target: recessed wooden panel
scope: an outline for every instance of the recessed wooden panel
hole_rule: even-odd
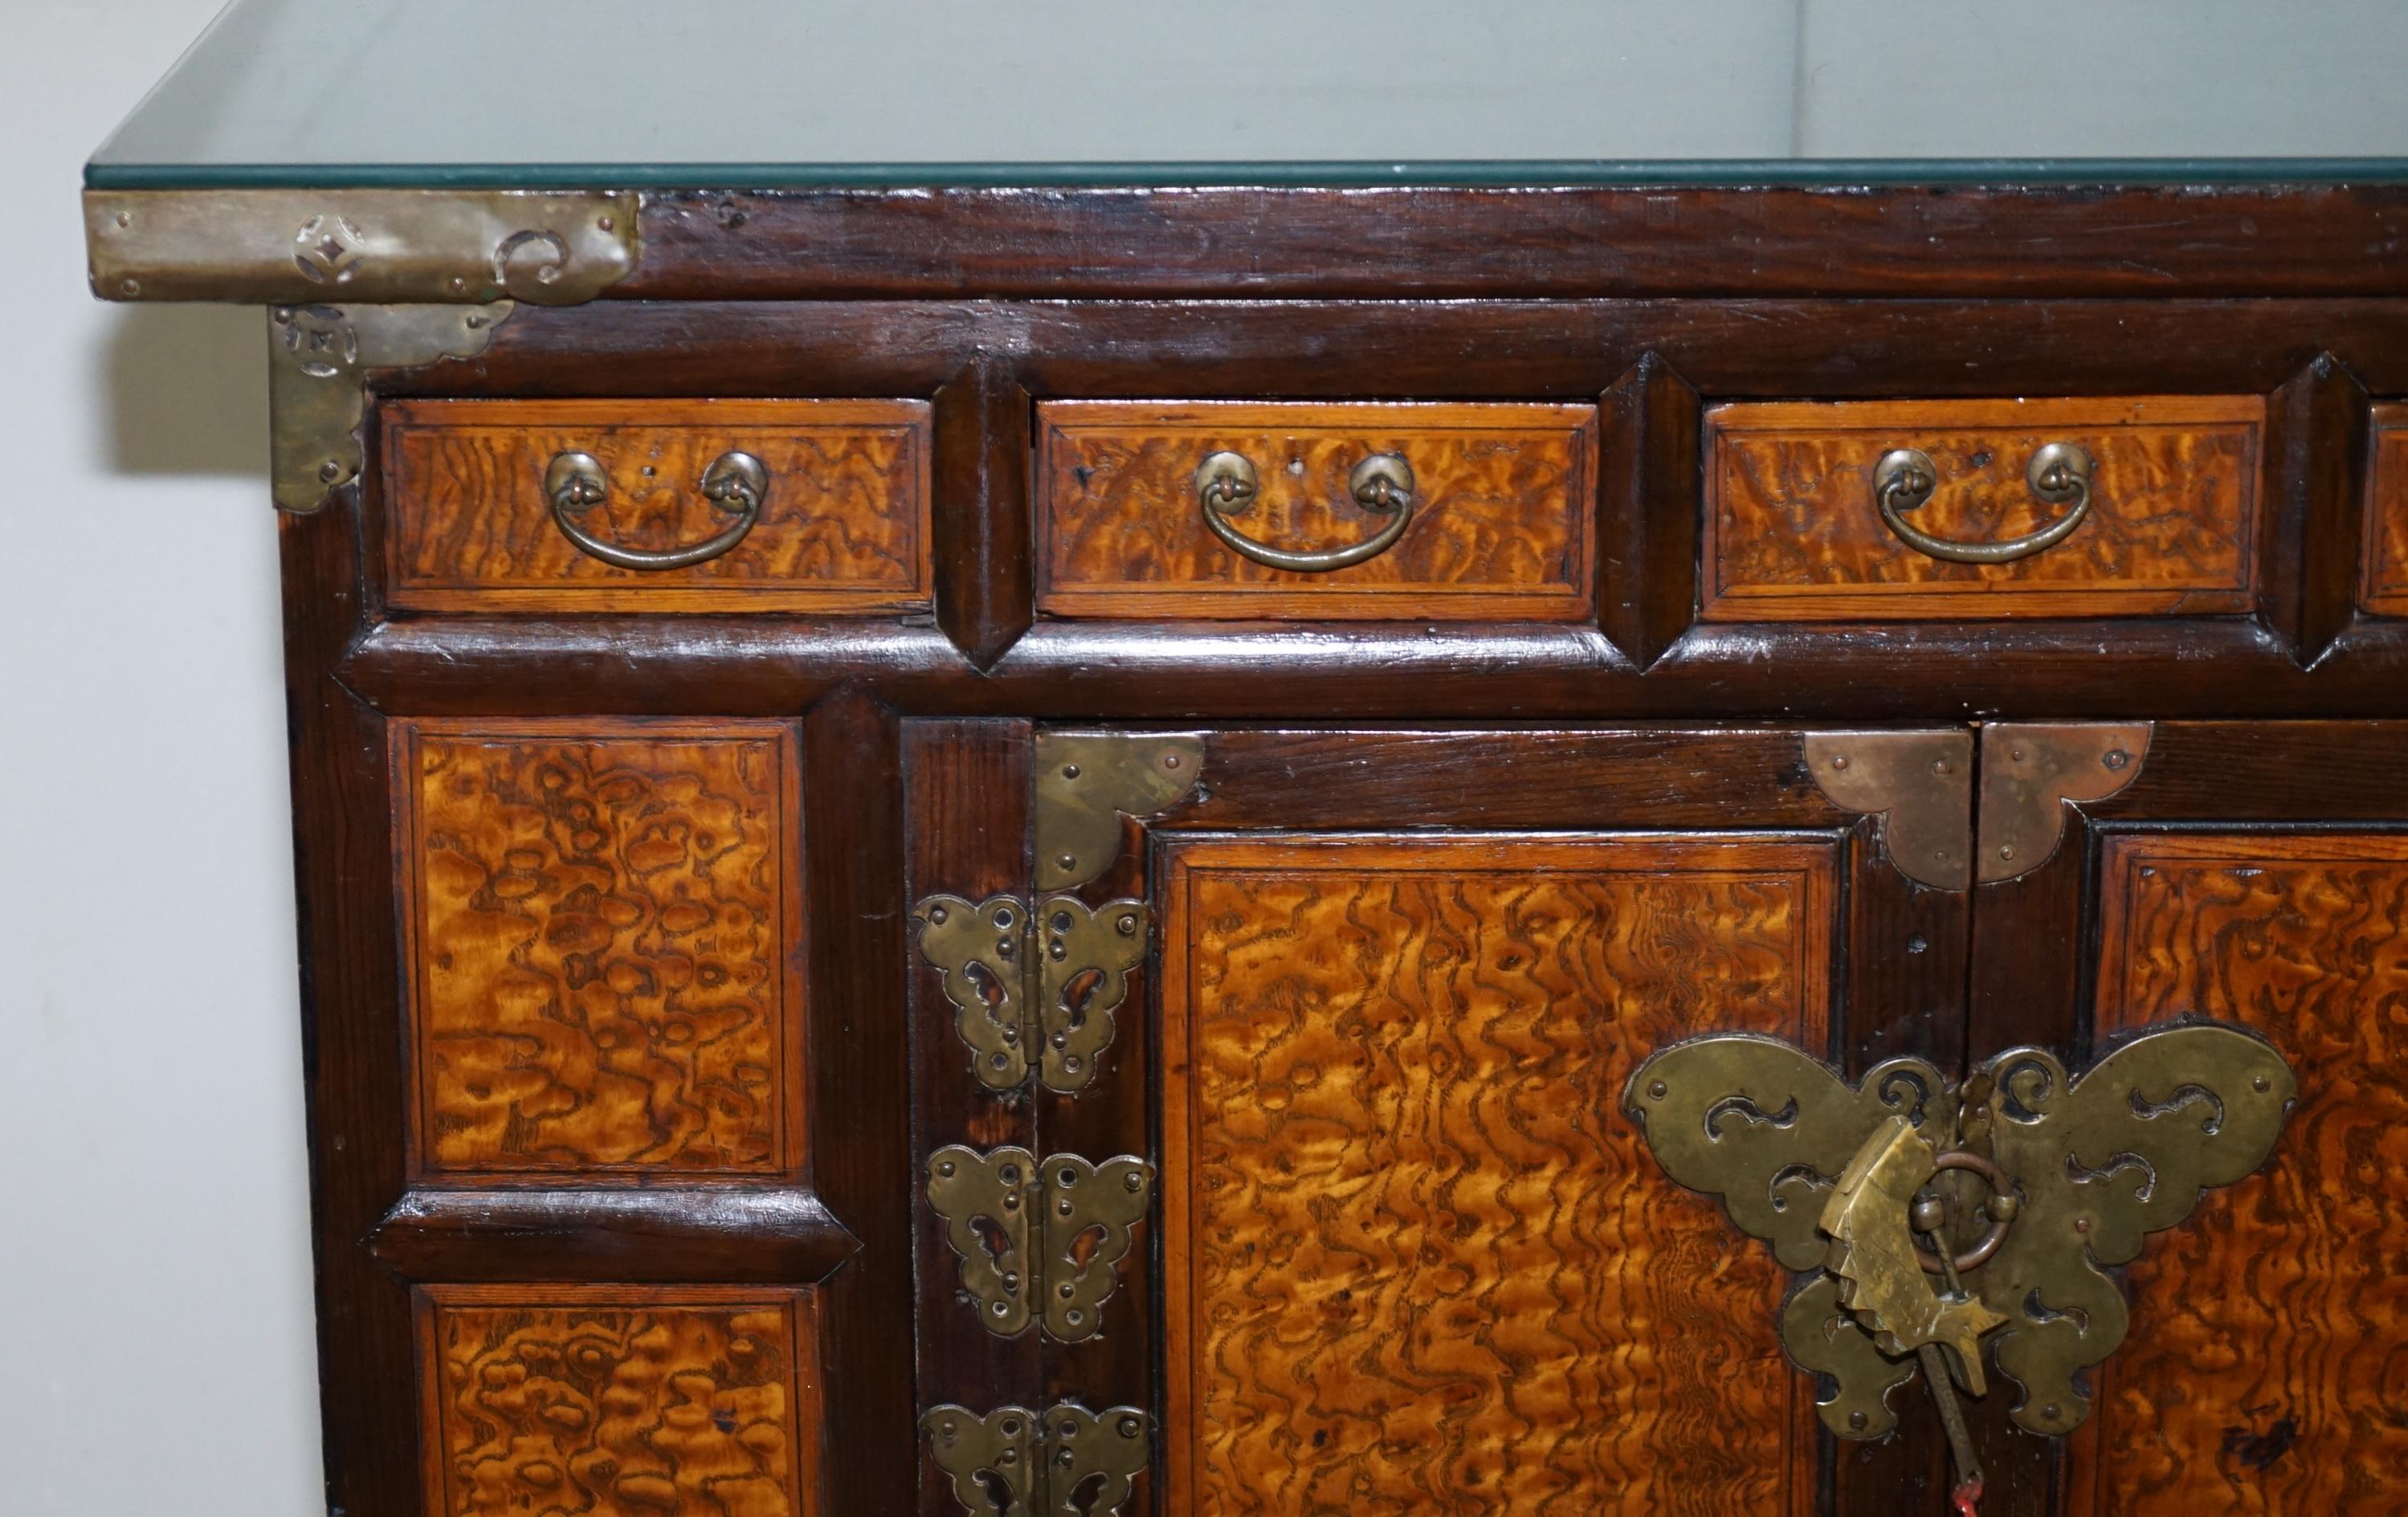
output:
[[[601,1517],[808,1517],[817,1510],[821,1399],[814,1294],[810,1290],[431,1286],[417,1293],[428,1517],[529,1517],[555,1512]]]
[[[407,872],[416,1159],[423,1171],[449,1175],[771,1173],[791,1167],[800,1005],[793,826],[796,774],[789,729],[771,723],[395,723],[398,848]]]
[[[1718,406],[1706,412],[1703,615],[1707,621],[1799,621],[2233,613],[2254,608],[2263,401],[2256,396],[1955,402],[1756,403]],[[2095,462],[2088,518],[2068,537],[2030,556],[1997,565],[1946,562],[1908,546],[1882,520],[1870,483],[1875,463],[1891,449],[1918,448],[1933,459],[1939,480],[1930,500],[1903,516],[1921,532],[1954,541],[1996,542],[2043,528],[2066,508],[2035,498],[2025,477],[2032,453],[2050,441],[2078,444]]]
[[[1751,1029],[1825,1047],[1837,849],[1825,841],[1767,837],[1555,837],[1204,840],[1170,846],[1165,902],[1163,1188],[1168,1511],[1209,1517],[1245,1513],[1804,1511],[1814,1487],[1811,1388],[1787,1366],[1774,1331],[1784,1279],[1765,1250],[1734,1231],[1713,1203],[1666,1181],[1619,1105],[1627,1071],[1654,1047],[1703,1030]]]
[[[2408,616],[2408,404],[2392,403],[2373,408],[2370,485],[2362,606],[2371,613],[2388,616]]]
[[[917,401],[562,400],[391,401],[382,414],[390,603],[398,608],[461,610],[862,612],[924,607],[929,601],[929,406]],[[766,465],[770,485],[758,522],[740,542],[718,557],[684,569],[638,570],[611,566],[571,543],[555,522],[543,482],[552,459],[565,451],[591,453],[609,472],[609,496],[578,521],[590,535],[621,548],[657,553],[710,539],[731,521],[697,489],[710,463],[730,450],[750,452]]]
[[[1054,616],[1584,620],[1592,607],[1597,422],[1592,405],[1262,404],[1058,401],[1039,404],[1039,608]],[[1259,471],[1260,495],[1232,524],[1249,537],[1287,551],[1327,551],[1372,536],[1390,520],[1356,506],[1347,477],[1367,455],[1399,453],[1414,470],[1413,521],[1397,544],[1363,564],[1320,574],[1274,569],[1246,558],[1209,531],[1192,476],[1208,454],[1226,450],[1244,454]]]
[[[2153,1239],[2129,1272],[2132,1316],[2128,1339],[2100,1372],[2098,1408],[2077,1448],[2076,1510],[2100,1517],[2199,1517],[2199,1513],[2389,1517],[2408,1485],[2408,836],[2186,836],[2110,837],[2102,852],[2102,924],[2097,1024],[2101,1037],[2188,1014],[2234,1021],[2259,1030],[2283,1050],[2300,1078],[2300,1104],[2264,1172],[2208,1195],[2183,1226]]]

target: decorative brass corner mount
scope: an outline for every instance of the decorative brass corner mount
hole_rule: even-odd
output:
[[[1971,1394],[1982,1395],[1981,1352],[2024,1389],[2013,1418],[2036,1434],[2068,1433],[2087,1418],[2090,1403],[2076,1380],[2121,1343],[2128,1311],[2113,1268],[2137,1257],[2145,1235],[2181,1224],[2206,1189],[2241,1181],[2269,1157],[2296,1097],[2295,1077],[2278,1052],[2251,1033],[2216,1023],[2172,1023],[2122,1042],[2078,1078],[2044,1050],[2016,1049],[1996,1057],[1960,1086],[1920,1059],[1888,1060],[1852,1088],[1813,1056],[1772,1038],[1718,1034],[1661,1049],[1633,1070],[1624,1100],[1670,1178],[1720,1197],[1740,1230],[1769,1243],[1784,1267],[1814,1273],[1783,1308],[1781,1337],[1792,1359],[1832,1387],[1819,1407],[1825,1425],[1841,1438],[1880,1438],[1896,1424],[1886,1395],[1938,1361]],[[1986,1195],[1977,1201],[1952,1184],[1959,1169],[1982,1176]]]
[[[310,514],[360,474],[363,465],[362,424],[366,410],[365,379],[370,369],[416,367],[448,358],[469,358],[482,353],[495,328],[516,309],[510,301],[482,305],[415,305],[282,306],[269,310],[271,450],[273,500],[280,510]]]
[[[1878,816],[1885,849],[1895,866],[1909,879],[1935,889],[1958,892],[1970,888],[1974,875],[1969,847],[1972,827],[1973,738],[1966,728],[1931,730],[1883,730],[1809,733],[1803,739],[1804,759],[1811,778],[1827,799],[1842,809]]]
[[[582,191],[291,189],[95,191],[84,193],[89,273],[93,293],[108,300],[232,302],[270,307],[272,479],[275,504],[288,513],[312,513],[360,472],[367,372],[477,356],[519,303],[561,307],[589,301],[633,272],[638,258],[640,199],[635,193]]]
[[[1123,817],[1143,819],[1161,812],[1194,790],[1202,759],[1202,740],[1195,736],[1111,733],[1044,732],[1035,737],[1035,879],[1038,891],[1070,890],[1095,880],[1121,854]]]
[[[922,1416],[935,1464],[947,1476],[963,1510],[985,1517],[1115,1517],[1130,1495],[1135,1477],[1148,1467],[1151,1420],[1142,1410],[1125,1405],[1096,1412],[1067,1400],[1039,1414],[1019,1406],[1002,1407],[982,1416],[955,1404],[939,1405]]]
[[[1066,1342],[1082,1341],[1100,1331],[1100,1308],[1117,1287],[1117,1265],[1133,1245],[1133,1227],[1152,1204],[1154,1167],[1141,1158],[1124,1154],[1096,1164],[1076,1154],[1055,1154],[1039,1163],[1027,1149],[1009,1145],[982,1152],[964,1145],[948,1145],[929,1156],[926,1193],[959,1259],[963,1295],[977,1306],[980,1323],[999,1337],[1016,1337],[1037,1320],[1050,1338]]]
[[[630,192],[515,190],[347,189],[87,190],[84,198],[90,278],[94,293],[107,300],[230,302],[243,304],[485,304],[508,300],[548,306],[581,304],[633,272],[638,258],[639,196]]]
[[[2153,733],[2153,723],[1991,723],[1981,730],[1978,879],[1984,884],[2012,880],[2039,867],[2056,853],[2063,836],[2068,802],[2096,802],[2116,794],[2140,776]]]
[[[922,955],[942,972],[945,995],[955,1009],[955,1030],[971,1051],[973,1073],[991,1091],[1017,1090],[1034,1065],[1045,1089],[1068,1095],[1086,1087],[1115,1035],[1114,1012],[1126,995],[1128,974],[1143,961],[1150,942],[1151,910],[1142,899],[1115,899],[1093,907],[1068,892],[1099,877],[1120,854],[1122,817],[1149,817],[1175,803],[1194,787],[1201,766],[1202,740],[1187,734],[1040,734],[1035,740],[1034,839],[1038,853],[1036,898],[1002,894],[976,903],[949,894],[925,897],[914,907]]]

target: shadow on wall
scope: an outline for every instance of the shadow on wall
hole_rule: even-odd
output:
[[[107,467],[121,476],[228,476],[256,478],[265,497],[268,468],[268,437],[265,315],[256,307],[165,304],[114,307],[102,398],[108,422]]]

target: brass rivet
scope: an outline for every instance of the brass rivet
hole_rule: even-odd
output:
[[[2012,860],[2014,856],[2014,851],[2012,845],[2001,845],[1999,850],[1999,856],[2003,861]]]
[[[2073,1229],[2078,1233],[2087,1233],[2091,1227],[2090,1218],[2083,1217],[2077,1217],[2073,1222]]]
[[[1649,1088],[1648,1093],[1651,1098],[1660,1100],[1666,1096],[1669,1087],[1664,1081],[1658,1080],[1652,1082]]]
[[[1075,867],[1077,861],[1075,854],[1067,852],[1057,855],[1057,866],[1066,871]]]
[[[1066,764],[1061,770],[1062,777],[1066,780],[1075,780],[1079,778],[1082,772],[1080,766],[1075,764]]]
[[[2111,751],[2102,757],[2102,765],[2112,770],[2119,770],[2127,766],[2130,761],[2129,755],[2125,751],[2118,749]]]
[[[1861,1410],[1854,1410],[1849,1413],[1848,1420],[1849,1426],[1853,1429],[1861,1430],[1868,1426],[1869,1420],[1866,1413]]]
[[[1182,758],[1176,753],[1167,754],[1164,760],[1164,766],[1167,769],[1175,770],[1182,766]]]
[[[121,211],[115,217],[116,224],[121,228],[130,226],[132,218],[130,212]]]
[[[929,909],[928,918],[932,924],[942,925],[948,919],[949,914],[946,909],[941,906]]]
[[[615,219],[608,214],[599,218],[597,222],[597,228],[606,233],[615,231]]]
[[[2253,1077],[2252,1085],[2254,1090],[2258,1093],[2265,1093],[2270,1089],[2271,1083],[2267,1077],[2262,1076]]]
[[[945,1161],[939,1164],[938,1170],[940,1177],[951,1178],[956,1173],[957,1166],[952,1161]]]
[[[1945,776],[1951,772],[1951,766],[1947,760],[1934,760],[1932,766],[1932,772],[1936,775]]]
[[[122,281],[121,288],[123,293],[129,296],[137,295],[140,290],[139,280],[129,278]]]
[[[2042,1420],[2053,1421],[2058,1420],[2062,1413],[2057,1404],[2052,1403],[2044,1405],[2042,1410]]]
[[[1846,754],[1838,754],[1831,759],[1831,767],[1837,770],[1843,770],[1849,767],[1850,762]]]
[[[1125,1188],[1132,1192],[1136,1192],[1141,1190],[1143,1186],[1143,1178],[1141,1174],[1132,1171],[1125,1176]]]
[[[319,477],[322,482],[332,484],[339,479],[343,472],[343,466],[340,462],[329,459],[322,463],[318,471]]]

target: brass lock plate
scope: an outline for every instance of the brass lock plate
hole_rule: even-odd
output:
[[[2194,1022],[2152,1029],[2117,1047],[2078,1078],[2045,1050],[2017,1049],[1997,1057],[1959,1088],[1920,1059],[1889,1060],[1852,1087],[1806,1052],[1749,1034],[1711,1036],[1660,1050],[1634,1069],[1624,1100],[1668,1176],[1720,1198],[1739,1229],[1770,1244],[1784,1267],[1814,1273],[1784,1305],[1781,1335],[1791,1358],[1833,1387],[1819,1405],[1824,1424],[1842,1438],[1880,1438],[1897,1423],[1886,1395],[1916,1375],[1916,1360],[1883,1349],[1973,1336],[1967,1388],[1979,1394],[1981,1352],[2023,1390],[2013,1418],[2038,1434],[2068,1433],[2090,1412],[2077,1379],[2121,1343],[2128,1314],[2114,1268],[2136,1258],[2146,1235],[2182,1223],[2205,1189],[2243,1179],[2269,1156],[2296,1097],[2295,1077],[2278,1052],[2250,1032]],[[1942,1153],[1960,1141],[1988,1148],[1985,1159],[2010,1179],[2013,1225],[1963,1275],[1982,1311],[1938,1315],[1929,1266],[1915,1254],[1897,1207]],[[1869,1209],[1877,1195],[1892,1221],[1876,1225]],[[1887,1181],[1870,1171],[1885,1162],[1897,1167]]]

